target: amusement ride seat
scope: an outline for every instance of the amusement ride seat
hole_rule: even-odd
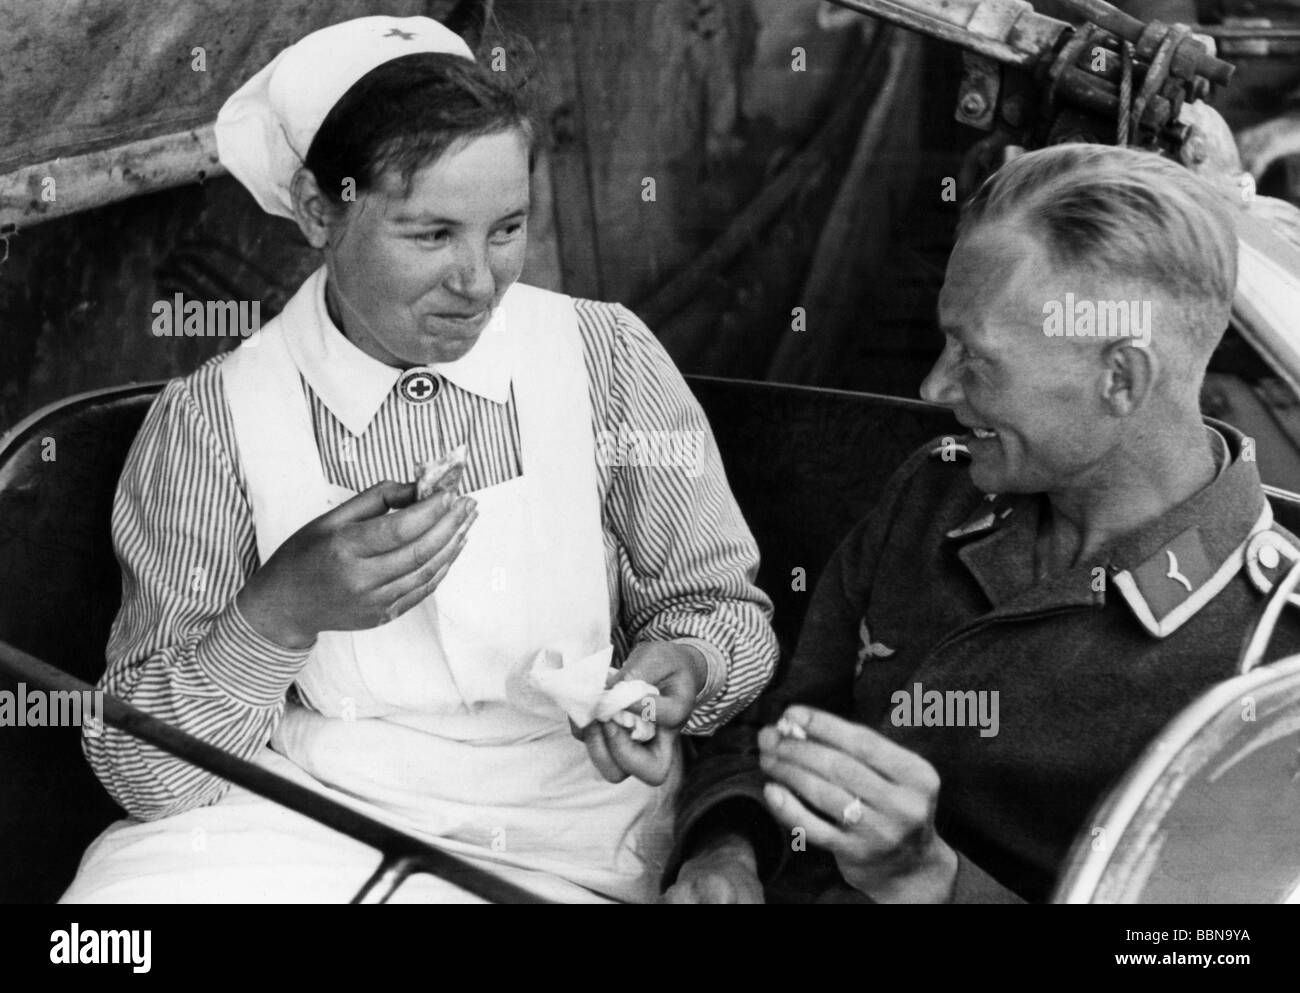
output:
[[[1257,668],[1212,689],[1172,723],[1097,812],[1105,843],[1082,831],[1055,899],[1078,902],[1158,900],[1299,900],[1300,838],[1292,829],[1297,821],[1297,739],[1300,729],[1300,656]],[[818,575],[841,538],[873,506],[891,472],[922,442],[959,429],[946,410],[916,401],[849,392],[700,377],[687,377],[713,428],[731,487],[763,553],[758,582],[775,602],[777,632],[785,654],[792,648]],[[154,382],[80,394],[38,411],[0,438],[0,571],[7,583],[0,607],[0,653],[25,652],[88,684],[102,675],[107,634],[120,602],[120,571],[111,545],[111,508],[117,480],[136,432],[161,385]],[[50,902],[65,890],[89,841],[123,813],[100,786],[81,753],[79,728],[24,727],[0,731],[0,884],[0,902]],[[1291,531],[1300,531],[1300,498],[1284,491],[1268,491],[1277,519]],[[367,889],[399,884],[404,872],[393,873],[387,835],[372,834],[387,859]],[[1241,720],[1241,698],[1253,696],[1256,721]],[[14,690],[18,680],[0,668],[0,690]],[[795,569],[806,569],[806,583],[791,583]]]
[[[111,545],[111,510],[118,477],[137,430],[162,383],[151,383],[101,390],[68,398],[31,415],[0,439],[0,572],[7,586],[0,602],[0,640],[92,685],[102,676],[107,635],[120,603],[120,570]],[[919,402],[864,394],[693,377],[689,381],[712,423],[731,485],[764,554],[759,581],[776,602],[778,633],[786,650],[793,645],[810,593],[792,589],[792,569],[805,569],[807,591],[843,535],[871,507],[892,470],[929,437],[958,429],[944,411]],[[0,902],[49,902],[58,898],[75,873],[82,852],[99,832],[124,814],[97,782],[82,753],[78,727],[19,727],[0,730],[0,852]],[[0,670],[0,690],[15,690],[18,680]]]

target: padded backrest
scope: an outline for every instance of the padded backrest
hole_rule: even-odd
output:
[[[961,431],[947,410],[917,401],[852,392],[700,377],[687,377],[714,430],[732,490],[758,542],[762,559],[757,582],[774,600],[776,630],[786,654],[793,646],[817,580],[831,554],[848,532],[874,505],[893,471],[920,445],[937,436]],[[806,569],[806,585],[796,582],[795,569]]]
[[[0,445],[0,574],[5,588],[0,604],[0,638],[91,683],[103,672],[106,637],[120,600],[120,573],[111,545],[111,506],[116,483],[127,452],[158,386],[135,386],[83,395],[38,413],[14,429]],[[78,728],[0,727],[0,895],[0,901],[44,902],[56,899],[71,879],[83,850],[100,830],[122,813],[96,780],[82,754]],[[0,690],[18,691],[18,682],[0,674]]]
[[[0,637],[79,677],[94,682],[102,672],[104,642],[119,604],[119,568],[111,546],[111,513],[114,491],[125,457],[159,386],[146,384],[79,396],[33,416],[12,432],[0,450],[0,574],[9,578],[4,607],[0,611]]]

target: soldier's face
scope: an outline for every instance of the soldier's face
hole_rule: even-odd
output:
[[[1084,484],[1097,472],[1119,426],[1102,406],[1098,378],[1105,372],[1090,341],[1044,335],[1044,303],[1063,293],[1066,287],[1082,288],[1073,274],[1054,272],[1038,239],[1014,226],[994,223],[970,230],[953,249],[940,297],[938,316],[946,347],[920,389],[924,399],[946,405],[970,431],[971,481],[988,493],[1032,493],[1062,491]]]
[[[328,253],[330,303],[349,339],[366,353],[392,366],[452,362],[474,346],[504,292],[518,278],[524,263],[529,192],[528,145],[521,131],[513,130],[475,138],[451,148],[437,160],[414,173],[408,193],[394,174],[385,175],[375,188],[364,192],[338,217]]]

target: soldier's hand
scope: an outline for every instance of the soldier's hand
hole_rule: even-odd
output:
[[[870,729],[813,708],[792,705],[784,717],[805,730],[806,740],[786,736],[770,726],[759,733],[760,765],[771,780],[763,789],[770,811],[786,829],[804,828],[808,842],[832,852],[847,883],[879,902],[943,902],[950,899],[957,869],[956,853],[935,832],[934,815],[940,784],[938,774],[928,762]]]
[[[415,484],[386,481],[376,485],[313,520],[296,532],[252,575],[237,597],[237,606],[247,622],[262,635],[287,648],[309,648],[322,630],[367,630],[392,620],[433,593],[463,548],[476,513],[473,499],[445,494],[416,503]]]

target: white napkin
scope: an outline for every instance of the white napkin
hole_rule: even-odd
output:
[[[619,670],[611,668],[613,646],[574,661],[569,660],[556,651],[545,649],[511,673],[507,680],[507,698],[514,706],[527,711],[551,716],[561,714],[568,717],[580,730],[595,721],[614,720],[631,730],[631,721],[617,715],[646,697],[659,695],[658,687],[640,680],[626,680],[606,689],[607,676]],[[644,740],[634,733],[634,740]]]

